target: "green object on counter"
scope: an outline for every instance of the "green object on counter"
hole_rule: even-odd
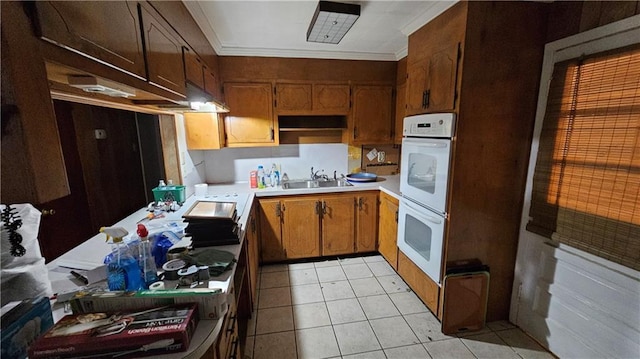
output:
[[[231,252],[219,250],[212,248],[204,248],[206,249],[197,250],[190,254],[184,256],[184,259],[199,266],[208,266],[210,275],[213,276],[217,276],[232,268],[233,265],[236,261],[235,257]]]

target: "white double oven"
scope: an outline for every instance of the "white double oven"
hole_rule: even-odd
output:
[[[397,244],[400,250],[436,283],[440,284],[442,267],[443,245],[447,215],[447,195],[450,169],[451,147],[455,126],[455,113],[441,113],[411,116],[404,119],[401,161],[400,182],[401,199],[399,209]]]

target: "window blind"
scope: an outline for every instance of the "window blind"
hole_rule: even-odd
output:
[[[640,146],[640,45],[633,46],[558,63],[554,67],[540,139],[538,155],[533,180],[532,200],[527,230],[640,271]]]

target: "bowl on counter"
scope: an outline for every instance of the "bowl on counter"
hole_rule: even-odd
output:
[[[367,182],[375,182],[377,179],[377,175],[373,173],[361,172],[357,173],[353,173],[346,175],[346,177],[347,181],[352,182],[358,183]]]

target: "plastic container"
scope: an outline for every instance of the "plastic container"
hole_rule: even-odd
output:
[[[255,169],[254,171],[250,171],[250,187],[253,188],[258,188],[258,183],[257,172]]]
[[[265,176],[264,169],[262,165],[259,165],[258,168],[257,173],[258,187],[259,189],[263,189],[266,188],[265,180]]]
[[[185,185],[173,185],[169,187],[167,186],[154,188],[152,191],[154,195],[154,200],[157,202],[163,201],[162,202],[174,201],[180,203],[184,203],[185,199]]]
[[[280,185],[279,172],[276,165],[276,164],[272,164],[272,166],[270,176],[270,186],[273,187]]]
[[[152,243],[148,239],[148,232],[146,228],[143,224],[137,224],[137,233],[141,240],[139,247],[139,264],[142,274],[146,289],[151,284],[159,280],[157,273],[158,272],[154,258],[152,255]]]

